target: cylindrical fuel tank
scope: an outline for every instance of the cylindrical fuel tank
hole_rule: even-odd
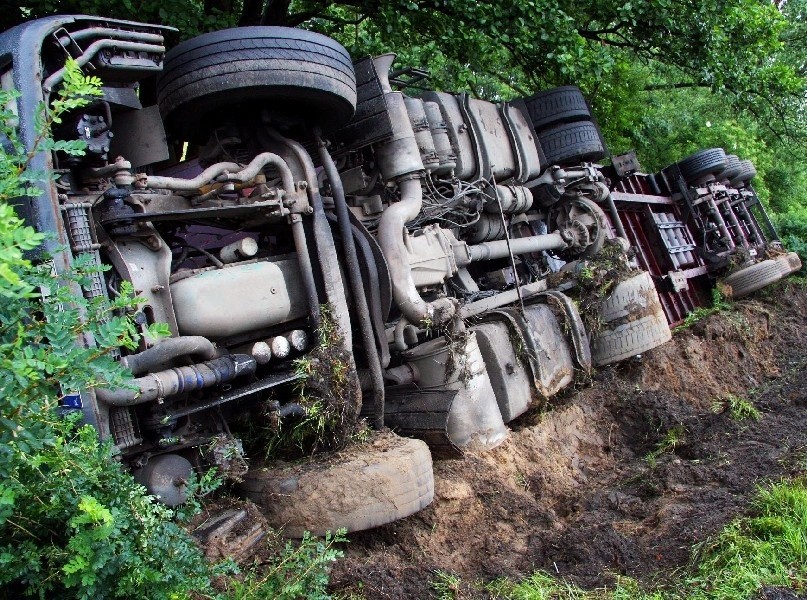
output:
[[[234,265],[221,269],[207,270],[171,284],[170,288],[179,330],[182,335],[201,335],[214,338],[231,336],[265,328],[305,316],[308,311],[299,270],[299,262],[294,258],[275,261],[261,261]]]
[[[404,354],[404,358],[413,370],[418,387],[424,390],[444,388],[458,391],[448,415],[447,431],[450,441],[459,448],[478,446],[484,449],[494,448],[506,439],[507,433],[485,365],[475,333],[471,332],[463,339],[453,341],[450,345],[444,337],[419,345]]]

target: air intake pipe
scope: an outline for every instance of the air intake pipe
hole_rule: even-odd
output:
[[[394,299],[404,318],[410,323],[420,325],[425,323],[440,324],[451,318],[456,311],[455,304],[446,297],[428,303],[420,296],[414,284],[405,243],[406,223],[417,217],[422,207],[423,194],[421,183],[425,170],[411,120],[406,108],[402,92],[392,92],[387,73],[396,55],[388,54],[375,58],[374,63],[382,88],[394,133],[390,139],[375,146],[375,154],[381,173],[386,181],[396,181],[402,200],[391,205],[382,213],[378,230],[378,240],[389,267]]]
[[[248,355],[234,354],[209,361],[152,373],[131,381],[131,389],[127,388],[110,389],[98,388],[95,391],[97,398],[106,404],[113,406],[132,406],[225,383],[241,376],[254,374],[257,366],[254,358]]]

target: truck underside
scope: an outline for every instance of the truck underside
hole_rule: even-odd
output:
[[[43,153],[35,159],[56,176],[41,196],[22,202],[20,210],[37,229],[57,233],[53,249],[58,271],[82,254],[108,267],[82,291],[90,298],[115,296],[127,281],[144,300],[137,321],[145,333],[150,323],[167,323],[172,337],[156,341],[145,335],[137,352],[120,351],[120,361],[133,372],[132,387],[81,391],[85,419],[114,444],[141,483],[168,504],[180,504],[189,472],[216,465],[294,535],[305,529],[367,528],[405,516],[429,504],[433,493],[431,457],[455,457],[470,449],[492,449],[506,439],[508,423],[596,368],[639,355],[670,339],[670,327],[710,300],[715,281],[722,277],[733,296],[746,295],[800,268],[797,256],[784,252],[751,184],[754,166],[715,148],[699,152],[655,174],[641,174],[635,155],[611,156],[611,167],[599,163],[609,155],[583,95],[574,87],[557,88],[501,104],[435,90],[408,97],[405,78],[390,75],[393,55],[354,61],[336,41],[306,30],[250,26],[198,36],[166,52],[163,27],[92,17],[52,17],[3,33],[3,87],[19,89],[20,136],[31,148],[36,110],[62,83],[64,61],[70,57],[103,80],[103,98],[78,111],[55,132],[60,139],[83,139],[88,147],[83,158]],[[258,418],[290,429],[324,406],[332,411],[333,447],[340,448],[364,416],[373,426],[425,441],[367,449],[366,456],[318,462],[316,469],[267,471],[247,464],[240,434]],[[341,496],[337,508],[321,497]]]

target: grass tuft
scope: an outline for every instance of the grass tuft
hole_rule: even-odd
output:
[[[440,570],[434,571],[434,578],[431,583],[432,588],[436,593],[437,600],[457,600],[460,591],[461,579],[455,574]]]
[[[712,290],[712,304],[708,307],[699,307],[688,313],[683,322],[673,330],[674,333],[685,330],[707,317],[720,312],[724,312],[732,308],[732,303],[728,300],[726,296],[722,291],[720,285],[716,285]]]
[[[719,398],[712,402],[712,412],[719,413],[727,412],[732,419],[739,422],[748,421],[760,421],[762,414],[751,401],[745,399],[732,394],[728,394],[723,398]]]

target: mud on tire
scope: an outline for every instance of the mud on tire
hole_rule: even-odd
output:
[[[671,339],[671,333],[650,273],[643,272],[618,284],[600,306],[599,311],[600,320],[603,322],[602,329],[593,336],[592,347],[592,361],[595,366],[602,366],[628,358],[647,351]]]
[[[799,271],[802,269],[802,262],[798,254],[794,252],[790,252],[778,256],[773,259],[779,267],[783,278]]]
[[[602,366],[632,357],[652,349],[670,340],[671,332],[667,323],[665,316],[654,313],[638,320],[620,325],[614,329],[606,328],[597,335],[592,345],[592,361],[595,366]]]
[[[779,280],[783,276],[780,265],[774,260],[765,260],[741,269],[732,273],[723,279],[723,284],[731,288],[731,298],[740,298],[748,295]]]
[[[166,54],[164,70],[158,81],[158,103],[168,130],[184,140],[203,143],[216,123],[211,123],[211,115],[225,109],[233,110],[243,103],[257,104],[285,117],[305,116],[307,122],[312,122],[326,129],[339,127],[347,123],[355,112],[357,96],[355,74],[349,54],[338,42],[320,34],[296,28],[255,26],[229,29],[201,35],[178,45]]]
[[[350,531],[360,531],[392,522],[415,513],[429,505],[434,497],[434,483],[431,454],[423,441],[382,433],[371,443],[354,447],[326,458],[318,457],[298,463],[253,470],[248,473],[240,487],[241,493],[261,507],[271,526],[283,529],[284,536],[297,538],[302,537],[304,530],[320,536],[343,527]]]

